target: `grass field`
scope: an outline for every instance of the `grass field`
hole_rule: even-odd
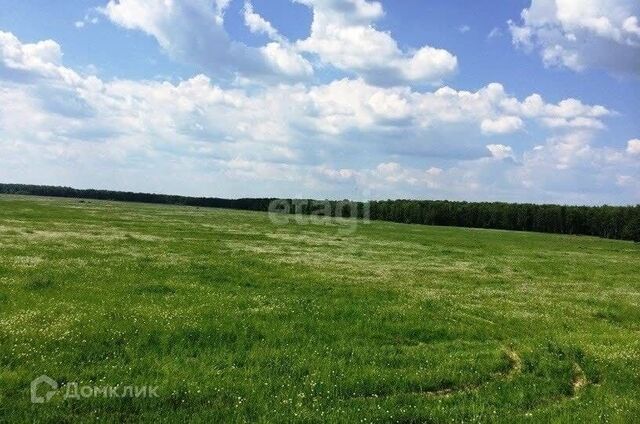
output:
[[[142,421],[249,422],[440,422],[444,421],[629,422],[640,417],[640,245],[585,237],[402,225],[378,222],[358,225],[355,232],[340,231],[354,223],[331,222],[277,225],[263,213],[103,202],[2,196],[0,206],[0,422]],[[61,393],[70,383],[94,387],[157,386],[157,397],[90,397],[65,400]],[[63,386],[46,404],[31,404],[30,381],[44,373]]]

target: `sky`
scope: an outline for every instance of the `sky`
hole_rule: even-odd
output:
[[[497,0],[485,3],[462,0],[77,0],[55,2],[42,0],[0,1],[0,182],[39,184],[231,198],[246,197],[348,198],[357,200],[399,198],[579,204],[640,204],[640,3],[636,0]]]

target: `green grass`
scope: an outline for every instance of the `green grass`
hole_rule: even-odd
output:
[[[631,243],[583,237],[404,225],[379,222],[357,226],[355,232],[342,231],[354,222],[318,222],[277,226],[263,213],[103,202],[2,196],[0,203],[0,422],[144,421],[247,422],[441,422],[445,421],[630,422],[640,416],[640,246]],[[46,404],[31,404],[29,382],[44,373],[60,383],[96,386],[158,386],[158,398],[118,398],[64,399],[59,394]]]

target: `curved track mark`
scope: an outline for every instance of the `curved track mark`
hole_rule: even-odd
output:
[[[513,378],[522,371],[522,360],[516,351],[510,348],[505,349],[505,353],[509,360],[511,368],[506,374],[505,377],[509,380]]]
[[[573,368],[573,378],[572,383],[573,399],[577,398],[582,390],[587,386],[588,382],[586,375],[578,363],[574,363]]]
[[[452,396],[458,393],[467,392],[471,392],[479,390],[484,386],[495,380],[490,380],[485,382],[450,388],[430,390],[420,390],[409,392],[405,392],[405,394],[418,394],[430,397],[440,397],[444,398]],[[522,360],[516,351],[506,346],[503,351],[507,357],[510,365],[508,370],[499,373],[495,376],[500,377],[506,380],[511,380],[521,373],[522,369]],[[368,396],[357,396],[360,398],[368,398],[366,399],[386,397],[383,395],[370,395]]]

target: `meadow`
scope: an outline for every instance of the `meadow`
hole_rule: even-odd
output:
[[[630,422],[640,417],[640,244],[586,237],[528,233],[304,218],[286,223],[274,222],[267,213],[87,200],[0,196],[0,422],[404,422]],[[61,392],[73,385],[97,387],[155,386],[157,397],[99,396],[65,399]],[[45,374],[61,385],[48,402],[32,404],[29,383]]]

